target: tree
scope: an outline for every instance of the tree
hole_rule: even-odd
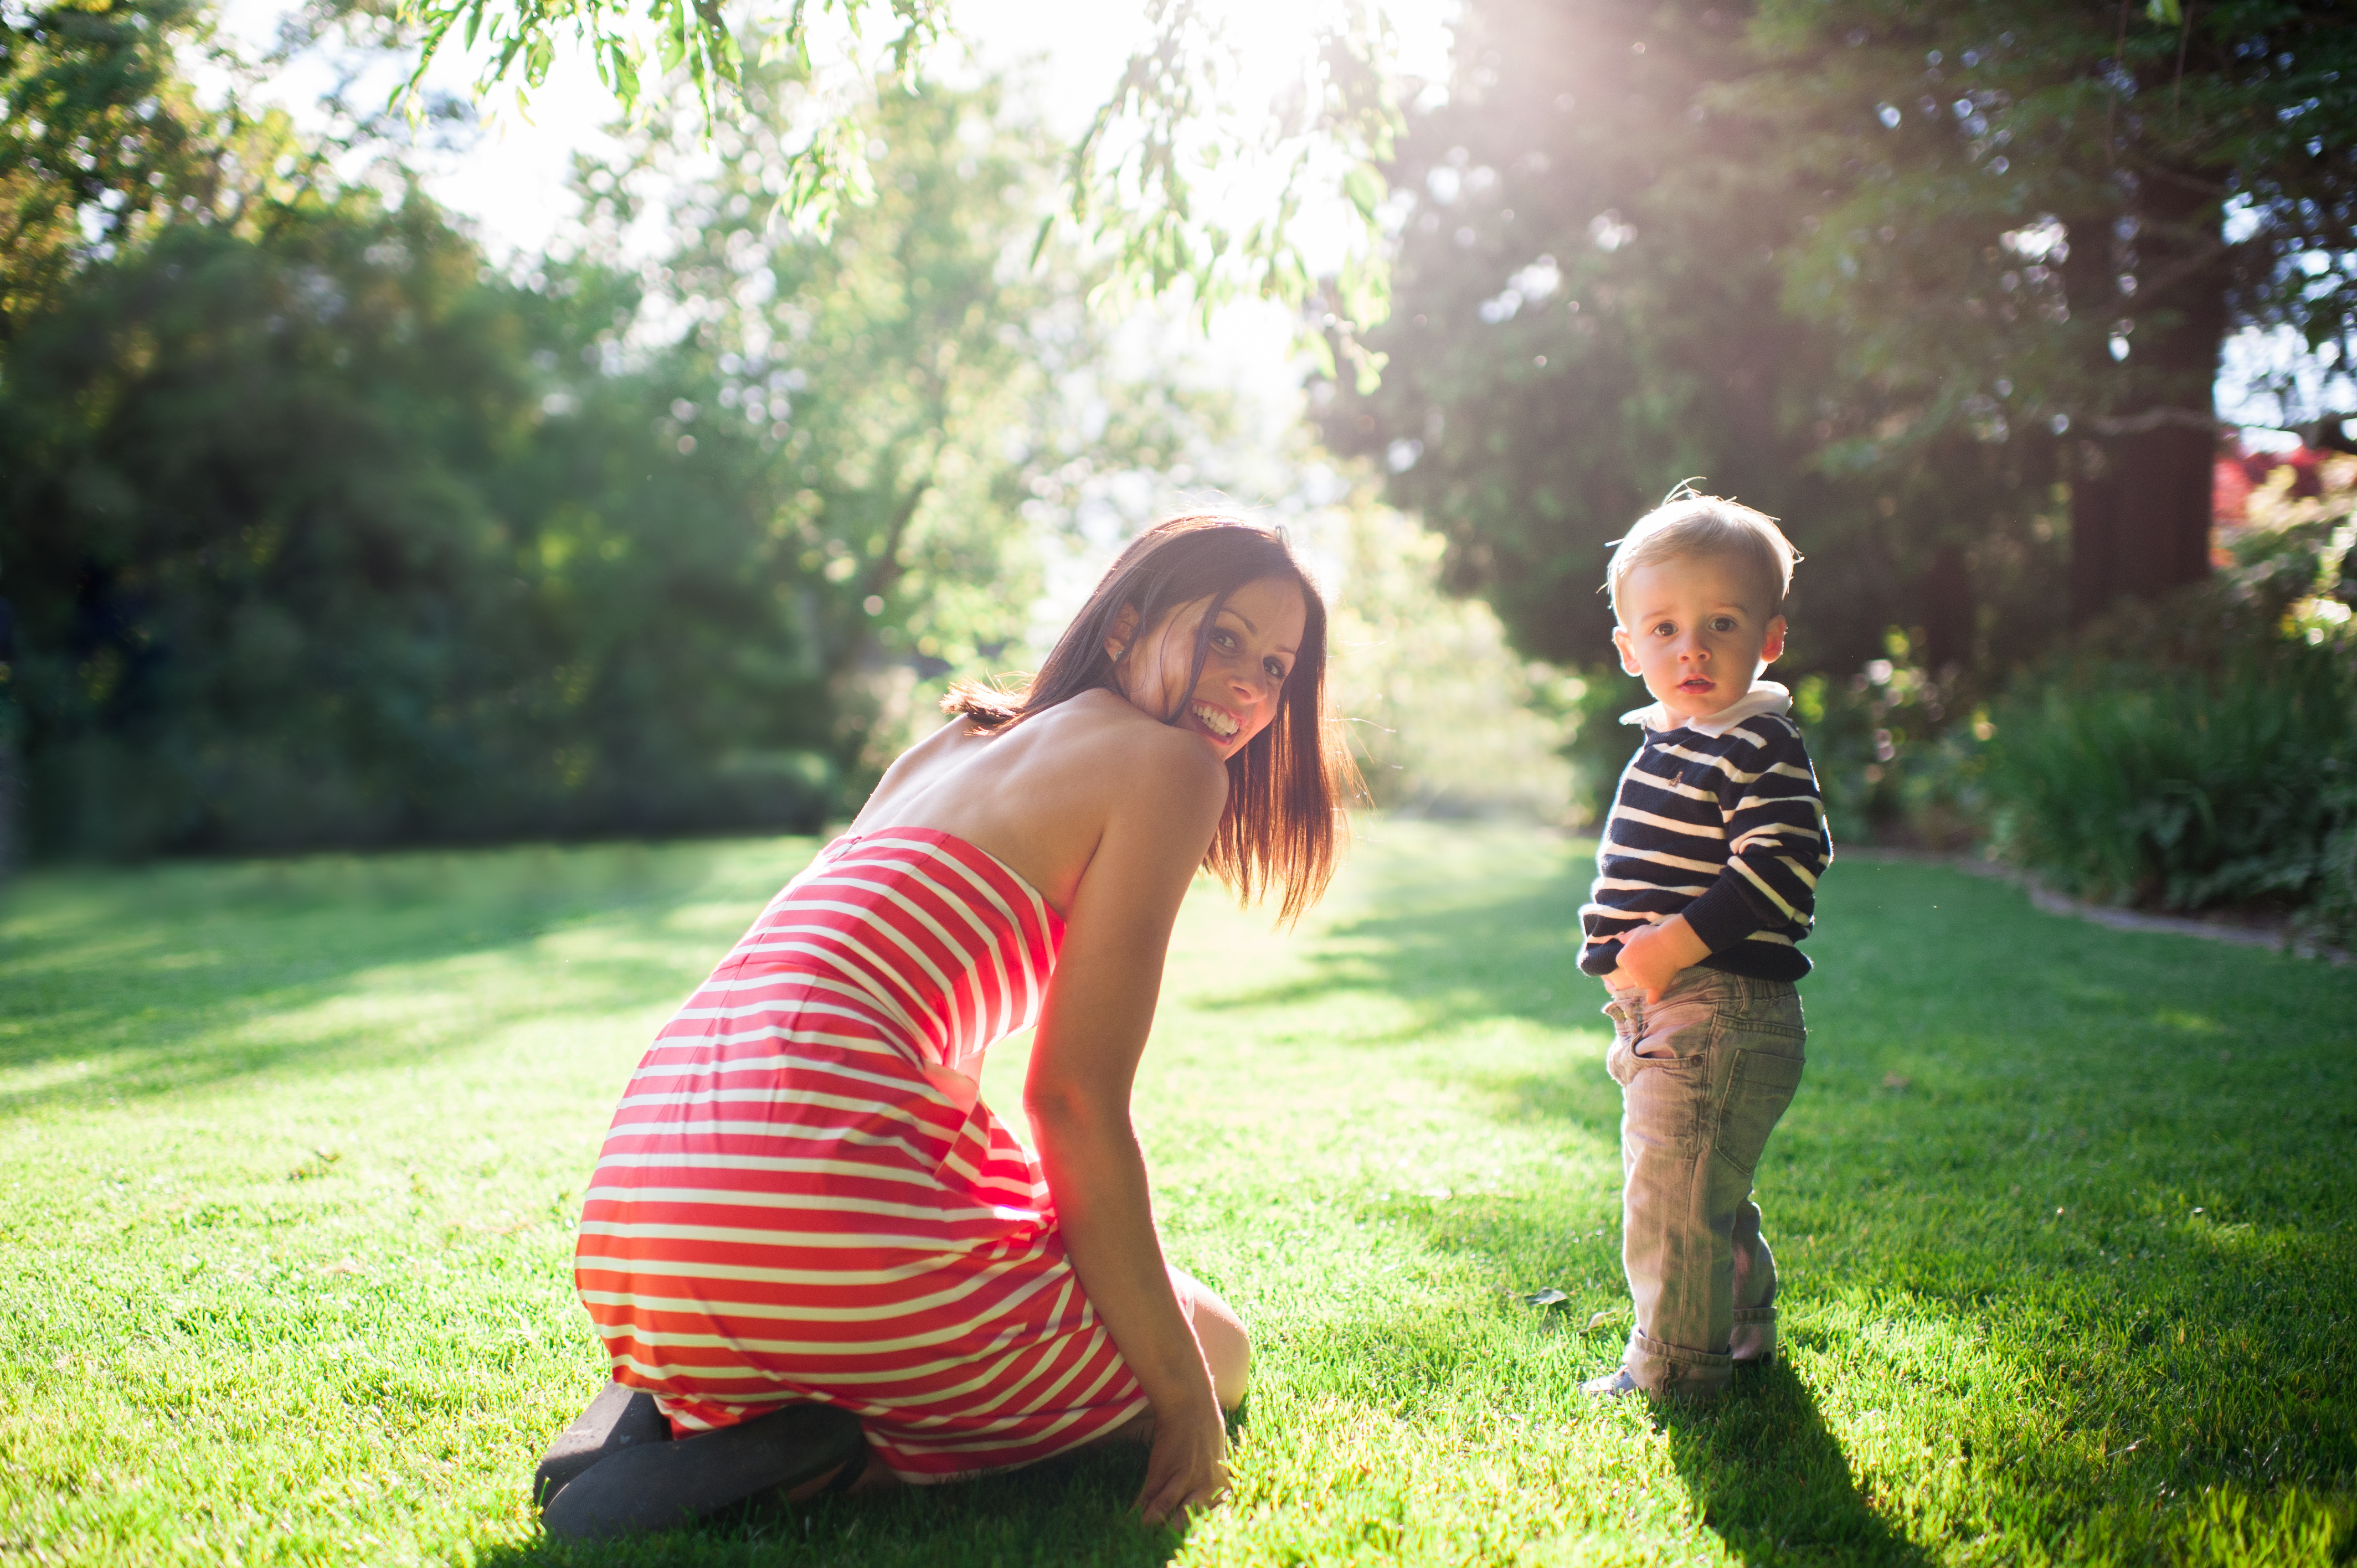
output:
[[[1225,21],[1202,0],[1152,0],[1145,18],[1151,38],[1126,63],[1090,127],[1067,153],[1060,216],[1073,232],[1109,255],[1114,293],[1159,295],[1182,287],[1204,312],[1238,295],[1280,299],[1297,306],[1327,297],[1359,322],[1380,320],[1384,306],[1384,262],[1368,244],[1397,113],[1392,81],[1393,31],[1370,0],[1326,0],[1305,15],[1298,37],[1278,47],[1292,57],[1273,98],[1254,102],[1239,84],[1268,61],[1249,59]],[[956,37],[949,0],[829,0],[824,5],[731,13],[712,0],[402,0],[397,16],[415,30],[413,94],[431,60],[452,41],[486,49],[478,94],[506,85],[522,100],[542,85],[561,48],[581,49],[626,113],[662,119],[688,100],[709,129],[759,109],[767,88],[744,89],[783,66],[810,88],[791,133],[775,138],[770,202],[780,215],[824,225],[873,193],[862,122],[876,102],[932,83],[935,54]],[[1348,263],[1321,285],[1312,277],[1298,223],[1302,206],[1321,198],[1338,202],[1363,224]],[[1249,165],[1284,171],[1264,192],[1264,209],[1240,226],[1218,199],[1227,174]],[[1347,324],[1340,334],[1347,356],[1370,376]],[[879,48],[865,31],[881,17],[889,37]],[[1039,228],[1044,247],[1060,215],[1050,211]]]
[[[522,285],[485,278],[481,255],[415,191],[393,210],[366,192],[269,209],[249,235],[221,226],[174,225],[139,252],[91,269],[13,345],[0,412],[0,548],[22,620],[14,685],[27,719],[35,843],[48,853],[246,848],[758,824],[806,826],[828,806],[834,719],[799,600],[809,575],[774,534],[760,477],[708,456],[692,461],[662,429],[665,371],[560,378],[560,365],[607,362],[636,291],[592,268],[560,269]]]
[[[1595,595],[1608,541],[1678,479],[1695,474],[1786,519],[1811,561],[1798,576],[1792,667],[1851,671],[1899,628],[1912,659],[1985,685],[2061,629],[2068,597],[2083,616],[2117,593],[2158,594],[2203,569],[2216,343],[2228,324],[2288,322],[2321,344],[2347,335],[2348,145],[2330,138],[2352,97],[2326,100],[2346,40],[2315,7],[2274,6],[2265,50],[2253,10],[2203,7],[2166,39],[2190,61],[2182,93],[2158,68],[2157,23],[2129,18],[2140,102],[2088,55],[2081,10],[1954,1],[1904,5],[1603,3],[1576,9],[1482,0],[1468,9],[1449,102],[1412,121],[1394,164],[1396,312],[1369,345],[1390,357],[1382,389],[1370,398],[1337,387],[1320,415],[1329,441],[1391,458],[1392,494],[1448,536],[1454,583],[1491,596],[1523,649],[1560,660],[1597,658],[1607,614]],[[2201,211],[2168,218],[2155,191],[2195,188],[2131,166],[2183,145],[2207,150]],[[2086,152],[2111,113],[2116,167]],[[2138,542],[2168,500],[2166,548]],[[2204,31],[2240,27],[2239,56]]]
[[[1953,440],[1873,472],[1825,460],[1848,403],[1835,335],[1782,308],[1783,259],[1802,228],[1790,180],[1761,170],[1758,123],[1701,109],[1704,90],[1753,69],[1740,16],[1701,5],[1597,4],[1575,9],[1521,0],[1484,0],[1460,22],[1458,73],[1447,105],[1413,119],[1394,164],[1396,312],[1368,342],[1389,358],[1379,391],[1330,388],[1319,419],[1329,444],[1383,456],[1394,471],[1387,493],[1448,537],[1452,585],[1490,597],[1526,652],[1583,665],[1607,658],[1610,610],[1598,592],[1609,542],[1681,479],[1695,475],[1785,520],[1812,561],[1798,578],[1793,666],[1848,669],[1881,653],[1888,627],[1922,628],[1941,662],[1963,664],[2039,612],[2029,585],[2050,547],[2035,537],[2036,454]],[[1975,575],[1993,618],[1954,612],[1943,585]]]
[[[178,67],[177,51],[202,44],[205,15],[191,0],[61,0],[38,9],[0,9],[0,353],[26,318],[44,310],[88,258],[110,254],[177,212],[213,210],[224,199],[235,206],[235,182],[223,180],[220,158],[241,131],[233,113],[211,114],[199,105]]]
[[[1994,442],[2041,426],[2068,435],[2060,467],[2071,488],[2072,610],[2083,620],[2123,594],[2150,599],[2206,575],[2215,421],[2212,395],[2224,337],[2244,326],[2287,326],[2350,365],[2357,298],[2357,36],[2344,6],[2268,0],[1766,0],[1751,35],[1761,67],[1706,101],[1760,119],[1813,203],[1788,262],[1790,304],[1839,337],[1842,364],[1899,409],[1897,430],[1863,435],[1842,457],[1861,465],[1965,432]]]
[[[646,132],[621,163],[579,171],[592,210],[570,248],[506,279],[413,188],[398,200],[323,184],[253,204],[239,224],[168,224],[141,246],[87,266],[14,344],[0,392],[0,552],[25,619],[14,685],[28,717],[37,842],[45,852],[230,848],[812,823],[859,774],[869,736],[920,677],[983,672],[1028,630],[1038,568],[1022,506],[1078,453],[1151,456],[1184,411],[1094,378],[1095,427],[1075,428],[1069,371],[1094,364],[1077,274],[1033,282],[1024,263],[1049,166],[1031,134],[1003,122],[995,88],[901,96],[866,115],[878,191],[822,237],[775,219],[770,203],[800,84],[783,69],[748,81],[767,104],[701,143],[692,121]],[[629,237],[653,232],[668,243],[640,261]],[[637,195],[650,172],[666,197],[657,210]]]
[[[1186,411],[1103,374],[1100,334],[1080,305],[1090,278],[1060,246],[1032,268],[1036,218],[1047,199],[1054,156],[1034,129],[1008,121],[996,86],[885,97],[857,122],[877,177],[869,201],[841,209],[826,229],[780,217],[771,198],[791,177],[790,132],[809,95],[798,69],[776,63],[748,70],[739,88],[749,113],[705,133],[694,115],[677,115],[643,132],[623,163],[582,170],[590,206],[585,255],[619,259],[630,234],[651,223],[680,241],[641,273],[640,285],[683,333],[672,362],[683,388],[675,435],[702,452],[725,449],[771,499],[769,527],[808,575],[804,606],[821,672],[855,731],[886,716],[879,739],[890,744],[914,680],[985,672],[1028,631],[1039,564],[1023,505],[1084,446],[1100,465],[1152,458],[1186,427]],[[656,213],[633,194],[644,184],[676,194]],[[1081,381],[1097,404],[1085,413],[1071,403]]]

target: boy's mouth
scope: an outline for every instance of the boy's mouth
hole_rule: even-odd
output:
[[[1677,690],[1684,693],[1706,693],[1715,688],[1716,682],[1707,677],[1696,675],[1689,677],[1679,683]]]

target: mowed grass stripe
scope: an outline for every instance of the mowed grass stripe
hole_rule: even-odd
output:
[[[1705,1412],[1583,1403],[1576,1384],[1611,1364],[1629,1323],[1619,1271],[1617,1092],[1602,1071],[1601,993],[1569,964],[1586,847],[1520,829],[1379,822],[1326,908],[1291,939],[1200,889],[1184,917],[1137,1104],[1170,1250],[1244,1310],[1261,1349],[1232,1504],[1178,1535],[1128,1519],[1138,1458],[1122,1454],[885,1500],[755,1515],[625,1548],[562,1551],[539,1541],[523,1494],[536,1451],[597,1385],[597,1347],[569,1287],[570,1228],[606,1118],[652,1030],[813,847],[807,840],[517,850],[38,874],[0,907],[0,1559],[70,1562],[942,1563],[2339,1562],[2357,1544],[2357,1437],[2350,1386],[2355,975],[2278,955],[2101,929],[2037,913],[2001,885],[1850,854],[1826,878],[1806,1083],[1758,1177],[1783,1276],[1787,1360]],[[1026,1042],[994,1053],[985,1092],[1013,1112]]]

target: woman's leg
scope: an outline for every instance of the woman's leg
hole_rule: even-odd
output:
[[[1222,1410],[1231,1413],[1242,1405],[1248,1389],[1251,1358],[1250,1336],[1235,1311],[1211,1288],[1174,1266],[1169,1271],[1182,1307],[1188,1316],[1211,1371],[1215,1394]]]
[[[1211,1377],[1215,1396],[1222,1411],[1232,1413],[1243,1402],[1248,1389],[1251,1357],[1249,1335],[1236,1312],[1208,1286],[1175,1266],[1168,1268],[1180,1305],[1193,1328]],[[1148,1409],[1094,1440],[1150,1442],[1153,1432],[1153,1412]]]
[[[1223,1411],[1232,1412],[1242,1404],[1248,1388],[1251,1355],[1249,1336],[1236,1312],[1211,1288],[1175,1266],[1168,1269],[1177,1296],[1193,1328],[1210,1370],[1216,1398]],[[839,1467],[808,1479],[788,1492],[788,1500],[802,1501],[826,1491],[839,1489],[852,1496],[864,1496],[902,1486],[899,1477],[883,1464],[868,1462],[847,1485],[842,1481]],[[1152,1440],[1152,1411],[1145,1411],[1092,1441],[1099,1442],[1146,1442]]]

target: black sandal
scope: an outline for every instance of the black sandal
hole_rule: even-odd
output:
[[[866,1446],[857,1417],[834,1405],[793,1404],[744,1423],[673,1441],[617,1446],[565,1481],[542,1507],[543,1524],[550,1537],[593,1540],[677,1528],[769,1491],[791,1488],[838,1466],[846,1472],[864,1461]]]

